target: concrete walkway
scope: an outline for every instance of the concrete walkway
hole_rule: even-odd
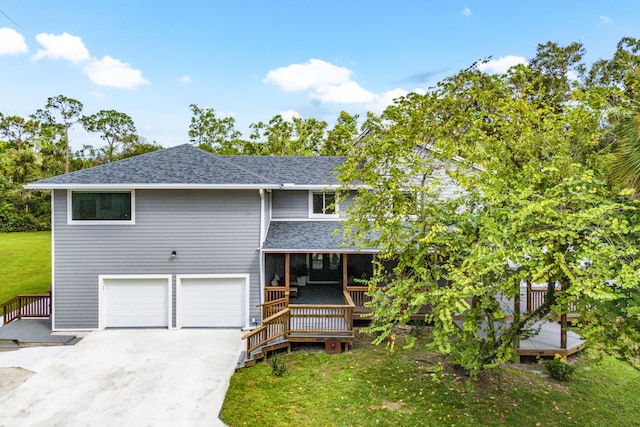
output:
[[[70,346],[46,346],[42,347],[35,347],[21,348],[17,350],[11,351],[0,352],[0,368],[22,368],[36,373],[41,371],[54,361],[57,357],[71,348]]]
[[[223,425],[218,418],[227,388],[243,346],[240,330],[112,330],[92,332],[11,393],[0,399],[0,426],[28,425],[33,426],[120,426],[124,425],[147,426],[208,426]]]

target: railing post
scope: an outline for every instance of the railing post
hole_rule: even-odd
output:
[[[348,254],[343,252],[342,256],[343,264],[342,275],[343,287],[343,291],[347,291],[348,281]]]
[[[531,284],[529,280],[526,281],[527,287],[527,314],[530,314],[532,310],[532,300],[531,302],[532,295],[531,288]]]

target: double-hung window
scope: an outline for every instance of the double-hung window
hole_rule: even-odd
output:
[[[338,217],[338,205],[335,199],[335,192],[323,191],[309,191],[310,206],[309,213],[311,217],[319,218]]]
[[[133,191],[70,191],[68,199],[69,205],[69,223],[134,223],[135,209],[134,203],[135,199]]]

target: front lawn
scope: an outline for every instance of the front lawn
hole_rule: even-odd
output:
[[[230,426],[429,426],[452,425],[459,426],[502,425],[507,426],[640,425],[640,401],[636,392],[640,389],[640,373],[629,366],[612,358],[606,358],[597,363],[589,362],[583,355],[570,361],[579,368],[573,381],[563,384],[549,378],[540,364],[505,365],[484,376],[476,383],[469,383],[466,377],[448,366],[440,355],[427,352],[419,344],[411,350],[397,349],[392,354],[382,346],[371,346],[363,335],[351,352],[339,355],[328,355],[318,351],[299,351],[278,356],[289,367],[283,377],[272,376],[269,363],[259,363],[253,367],[238,371],[232,378],[220,418]]]
[[[4,303],[15,296],[21,294],[32,294],[47,293],[51,282],[51,232],[16,232],[14,233],[0,233],[0,303]]]

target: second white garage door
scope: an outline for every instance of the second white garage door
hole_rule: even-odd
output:
[[[177,293],[176,297],[177,309],[177,327],[246,327],[248,275],[177,275]]]

